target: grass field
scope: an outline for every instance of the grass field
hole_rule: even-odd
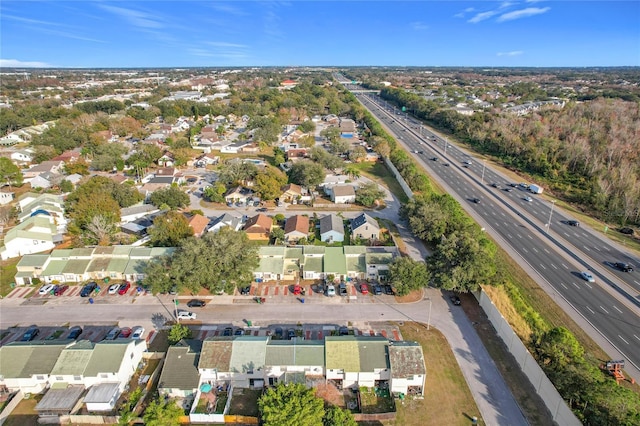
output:
[[[434,328],[427,331],[424,325],[416,323],[405,323],[399,326],[404,340],[415,341],[421,344],[423,350],[427,373],[424,400],[413,400],[407,399],[403,402],[397,401],[397,417],[395,421],[384,423],[388,425],[419,426],[462,425],[466,426],[471,424],[471,418],[475,416],[479,419],[479,424],[483,424],[480,414],[466,382],[444,335]]]
[[[353,167],[361,172],[362,176],[366,177],[380,184],[382,184],[386,187],[403,203],[409,200],[408,199],[397,180],[382,162],[362,162],[353,164]]]
[[[11,292],[12,288],[11,288],[10,284],[14,282],[14,278],[16,274],[17,270],[16,266],[21,258],[14,258],[2,262],[0,265],[0,295],[4,297]]]

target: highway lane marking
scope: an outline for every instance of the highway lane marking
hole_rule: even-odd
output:
[[[527,234],[527,237],[532,240],[533,240],[533,237],[529,234]]]
[[[535,253],[538,253],[538,250],[534,247],[531,248],[533,249]]]
[[[593,314],[595,314],[595,312],[588,306],[585,307]]]
[[[640,340],[640,336],[639,338],[638,336],[634,334],[634,337],[638,340]]]
[[[601,250],[596,246],[593,247],[593,248],[598,251],[600,252]]]
[[[618,337],[628,345],[630,343],[624,339],[621,335],[618,335]]]
[[[568,290],[568,288],[564,283],[560,283],[561,286],[567,290]]]
[[[617,306],[613,305],[613,309],[614,307],[618,312],[623,313]]]
[[[522,249],[525,253],[529,253],[527,249],[523,247]]]
[[[545,270],[548,269],[542,264],[539,265]]]
[[[565,269],[568,269],[567,264],[566,266],[563,262],[562,265]]]
[[[508,233],[507,235],[511,240],[513,238],[511,234]]]
[[[592,287],[589,283],[585,283],[586,286],[590,289],[592,289]]]
[[[604,307],[600,305],[600,307],[605,313],[609,314],[609,313]]]
[[[640,285],[640,282],[639,282],[635,280],[633,282],[638,285]]]
[[[583,246],[584,249],[588,251],[591,251],[587,246]]]
[[[554,265],[556,264],[550,264],[553,268],[557,270],[558,268]]]
[[[517,233],[515,234],[519,237],[517,238],[522,238],[521,234]]]
[[[569,237],[569,234],[565,232],[562,233],[567,237]]]
[[[544,253],[550,254],[550,252],[545,248],[542,249],[546,252]]]
[[[577,288],[580,289],[580,287],[574,282],[571,283]]]

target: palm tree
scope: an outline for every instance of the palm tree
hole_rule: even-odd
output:
[[[353,166],[349,166],[344,168],[344,173],[348,176],[353,179],[357,179],[361,177],[361,173],[359,169]]]

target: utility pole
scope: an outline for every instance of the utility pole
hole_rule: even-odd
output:
[[[557,200],[552,200],[552,206],[550,212],[549,220],[547,226],[547,233],[551,232],[550,231],[551,220],[554,208],[556,201]]]

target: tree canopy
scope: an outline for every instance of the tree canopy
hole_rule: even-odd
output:
[[[174,185],[155,191],[150,195],[150,200],[153,205],[157,207],[166,206],[171,209],[182,208],[189,204],[189,195]]]
[[[259,398],[258,403],[262,421],[265,426],[297,425],[298,426],[323,426],[323,420],[325,412],[322,399],[316,397],[314,389],[307,388],[304,384],[279,384],[274,388],[270,388]]]
[[[176,247],[181,245],[185,238],[192,236],[194,232],[185,216],[181,213],[172,210],[157,216],[153,222],[153,226],[149,231],[151,245],[155,247]]]
[[[380,189],[376,183],[372,182],[368,182],[361,185],[359,189],[356,192],[356,203],[357,203],[366,207],[372,207],[377,200],[383,199],[385,195],[384,191]]]
[[[201,238],[190,237],[183,240],[182,245],[172,255],[157,258],[147,265],[145,282],[154,293],[169,291],[174,284],[180,290],[189,290],[196,293],[203,287],[213,293],[224,291],[230,292],[236,286],[247,285],[253,278],[253,272],[258,264],[257,247],[249,240],[244,232],[224,227],[220,231],[207,233]]]
[[[146,426],[167,426],[180,424],[180,418],[184,415],[184,411],[180,407],[179,408],[174,400],[169,400],[165,401],[160,399],[155,399],[149,404],[145,410],[143,419]]]
[[[408,257],[398,257],[389,265],[390,275],[390,281],[399,296],[403,296],[414,290],[421,288],[425,288],[429,285],[430,275],[425,263],[420,261],[416,261]]]
[[[294,163],[290,169],[288,174],[289,176],[289,181],[307,188],[313,188],[323,182],[326,176],[326,173],[324,169],[321,165],[307,160],[303,160]]]

